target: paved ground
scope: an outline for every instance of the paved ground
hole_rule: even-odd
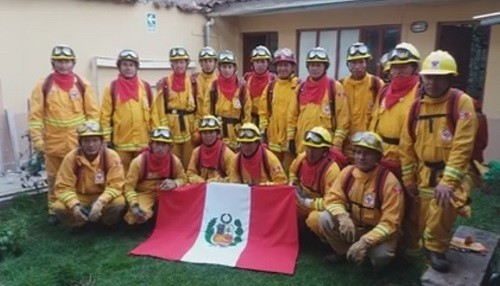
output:
[[[33,186],[32,182],[24,182],[21,178],[25,175],[21,173],[6,173],[0,177],[0,202],[8,201],[14,196],[18,194],[27,193],[31,193],[39,191],[45,191],[45,188],[40,189],[38,190]]]

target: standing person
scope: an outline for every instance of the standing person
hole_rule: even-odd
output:
[[[244,123],[238,131],[238,140],[241,144],[239,153],[237,153],[229,169],[229,181],[232,183],[240,183],[252,185],[265,184],[287,184],[287,177],[278,158],[260,142],[261,137],[259,128],[254,123]]]
[[[227,145],[234,151],[238,150],[237,132],[242,123],[250,122],[251,118],[251,112],[252,104],[249,96],[245,91],[245,84],[236,74],[237,67],[236,58],[233,52],[226,50],[219,53],[218,66],[219,74],[216,80],[213,82],[208,94],[205,96],[206,100],[205,107],[207,111],[204,113],[216,116],[222,122],[222,136],[223,142]]]
[[[124,218],[129,225],[145,223],[153,216],[153,208],[157,200],[160,191],[168,191],[180,186],[184,186],[187,182],[182,163],[179,158],[172,154],[171,150],[172,138],[172,134],[168,127],[164,127],[160,126],[151,130],[149,147],[142,152],[139,156],[133,159],[128,173],[126,178],[125,195],[128,205],[128,211]]]
[[[189,183],[212,182],[227,182],[229,179],[229,166],[234,157],[234,153],[224,143],[220,137],[222,125],[218,119],[210,114],[202,118],[198,124],[201,135],[201,145],[194,150],[188,167],[186,173]]]
[[[472,99],[461,90],[451,88],[452,77],[458,75],[456,61],[449,53],[439,50],[431,53],[424,61],[421,75],[424,95],[412,104],[401,138],[400,149],[404,184],[408,194],[417,206],[422,204],[421,208],[406,210],[417,220],[409,221],[404,245],[410,250],[417,249],[419,240],[423,232],[423,243],[432,268],[440,272],[449,272],[450,262],[445,255],[452,237],[452,229],[458,214],[468,218],[471,214],[470,203],[470,193],[474,186],[471,176],[472,169],[471,161],[478,124]]]
[[[154,127],[161,126],[167,126],[172,131],[173,137],[172,151],[183,163],[183,167],[188,165],[193,148],[192,135],[196,130],[196,126],[195,115],[198,107],[197,102],[198,94],[199,90],[196,82],[188,75],[187,70],[190,59],[189,55],[185,48],[181,47],[172,47],[169,52],[169,57],[173,73],[165,78],[161,79],[158,85],[160,89],[156,98],[153,104],[152,112]]]
[[[48,190],[48,222],[56,225],[59,221],[51,206],[58,200],[54,194],[54,186],[57,172],[66,154],[75,149],[78,145],[76,127],[83,123],[86,119],[98,119],[99,111],[95,94],[88,81],[73,72],[76,61],[75,53],[71,47],[64,45],[57,45],[52,49],[51,58],[51,64],[54,71],[47,77],[39,81],[32,93],[30,101],[31,105],[28,121],[28,127],[35,151],[45,153],[45,166],[47,174]]]
[[[260,98],[264,95],[264,91],[268,84],[276,78],[276,76],[268,70],[272,59],[271,53],[267,47],[261,45],[256,47],[252,50],[251,59],[252,71],[245,74],[244,77],[246,84],[247,92],[252,100],[252,109],[251,114],[253,123],[259,126],[259,118]]]
[[[116,64],[119,71],[117,78],[110,83],[104,90],[100,117],[100,121],[106,134],[105,139],[121,158],[125,174],[127,174],[130,163],[140,152],[140,150],[147,146],[149,141],[149,132],[152,126],[152,122],[150,108],[152,104],[153,96],[150,85],[145,81],[139,78],[138,74],[139,66],[139,55],[133,50],[125,49],[119,53]]]
[[[122,165],[118,154],[105,146],[103,138],[104,131],[97,120],[88,120],[77,128],[79,147],[66,155],[58,172],[55,187],[55,193],[58,200],[53,204],[54,212],[64,223],[77,230],[89,222],[101,222],[107,225],[112,225],[120,222],[125,206],[125,200],[122,193],[125,182]]]
[[[295,71],[297,62],[294,54],[289,48],[284,48],[276,51],[274,57],[273,63],[276,67],[278,78],[270,82],[265,90],[261,100],[259,111],[260,125],[259,127],[266,143],[268,144],[269,148],[279,159],[283,163],[283,167],[287,170],[295,155],[290,153],[288,149],[287,132],[287,118],[288,106],[292,98],[296,96],[296,89],[300,82],[297,76],[295,76]]]
[[[354,165],[344,168],[323,201],[326,210],[319,214],[320,230],[333,249],[333,253],[327,256],[327,262],[334,263],[347,259],[359,265],[368,259],[377,271],[388,265],[395,255],[404,209],[404,201],[402,188],[397,178],[387,169],[380,164],[383,153],[382,140],[378,135],[372,132],[360,132],[353,135],[352,141],[354,146]]]
[[[337,81],[328,77],[326,72],[331,63],[327,51],[323,48],[317,47],[307,52],[306,64],[309,75],[305,81],[298,86],[297,96],[291,98],[288,109],[287,128],[287,138],[289,141],[289,149],[292,154],[303,152],[304,148],[303,143],[303,139],[306,132],[316,126],[323,126],[333,134],[333,147],[342,150],[345,139],[348,133],[349,125],[349,111],[345,94],[342,85]]]

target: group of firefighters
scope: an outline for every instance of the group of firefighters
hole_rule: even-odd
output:
[[[474,184],[471,178],[471,156],[477,124],[472,98],[451,88],[452,77],[458,74],[454,57],[444,51],[433,51],[422,63],[418,50],[410,43],[401,43],[385,56],[380,68],[387,76],[387,82],[367,72],[367,62],[373,59],[366,45],[358,42],[348,48],[346,61],[351,75],[338,81],[326,76],[331,62],[326,50],[320,47],[311,49],[305,58],[308,76],[302,83],[295,74],[297,63],[294,53],[288,48],[278,49],[273,56],[265,46],[256,46],[251,55],[252,70],[241,79],[237,75],[237,60],[234,53],[228,50],[217,53],[211,46],[200,49],[198,56],[201,72],[190,75],[187,71],[191,58],[184,47],[174,47],[168,52],[173,73],[158,81],[154,89],[137,75],[141,61],[134,50],[122,50],[117,59],[118,76],[105,88],[100,110],[93,89],[86,80],[72,72],[77,59],[72,48],[61,44],[53,48],[51,58],[53,73],[39,82],[32,93],[29,127],[34,150],[44,153],[48,184],[49,223],[55,224],[61,221],[76,229],[92,221],[112,225],[124,218],[128,224],[141,224],[152,218],[159,191],[168,191],[187,184],[205,182],[225,182],[251,184],[289,184],[297,187],[297,211],[300,225],[305,225],[334,249],[325,259],[333,264],[347,259],[359,264],[369,260],[375,269],[383,269],[397,254],[414,261],[424,248],[431,267],[442,272],[450,271],[450,263],[444,253],[448,250],[453,225],[457,215],[470,216],[469,195]],[[453,128],[449,126],[448,106],[451,100],[458,109],[458,117]],[[269,72],[270,65],[274,65],[277,74]]]

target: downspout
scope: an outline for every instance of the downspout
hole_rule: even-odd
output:
[[[214,20],[215,19],[211,18],[204,24],[204,46],[209,46],[210,44],[210,28],[213,24],[214,26]]]

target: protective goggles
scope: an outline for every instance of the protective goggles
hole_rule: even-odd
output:
[[[305,134],[304,139],[304,141],[308,142],[312,142],[314,144],[324,144],[331,145],[331,143],[327,141],[319,134],[311,131],[307,131]]]
[[[138,58],[138,54],[134,51],[130,50],[123,50],[119,55],[119,59],[126,59],[135,60],[137,61],[139,57]]]
[[[313,50],[308,53],[307,58],[310,60],[315,59],[324,60],[328,60],[328,56],[326,52],[327,51],[319,50]]]
[[[360,55],[364,55],[368,53],[368,49],[366,45],[354,45],[350,47],[349,46],[348,53],[351,57],[352,56],[359,54]]]
[[[352,137],[352,141],[354,144],[359,143],[365,143],[375,148],[380,149],[382,148],[381,143],[381,142],[377,137],[372,134],[364,132],[356,132]]]
[[[270,56],[269,52],[264,49],[260,48],[257,48],[252,51],[252,55],[251,55],[252,57],[265,56],[270,57]]]
[[[182,56],[180,57],[187,56],[188,56],[187,51],[183,48],[172,48],[169,53],[170,57],[175,57]]]
[[[200,121],[200,126],[201,128],[214,127],[219,127],[219,124],[215,119],[211,118],[205,118]]]
[[[389,60],[392,61],[398,59],[396,60],[401,60],[403,61],[412,59],[419,60],[419,59],[408,50],[406,49],[394,49],[391,53],[389,57]]]
[[[99,133],[103,130],[98,122],[90,121],[92,122],[86,122],[77,127],[77,130],[76,130],[78,134],[83,134],[88,132],[95,133]]]
[[[163,129],[154,129],[151,133],[151,137],[154,139],[164,138],[167,139],[172,139],[172,135],[170,131],[171,130]]]
[[[221,53],[219,56],[219,60],[222,61],[227,61],[234,62],[236,60],[234,54],[228,53]]]
[[[254,130],[246,129],[240,129],[238,132],[238,137],[241,138],[246,138],[250,139],[259,138],[260,136]]]
[[[212,49],[202,49],[199,53],[199,57],[202,58],[216,58],[217,56],[216,52]]]
[[[54,56],[61,56],[74,57],[74,53],[72,49],[70,47],[64,46],[55,46],[52,52],[53,57]]]

